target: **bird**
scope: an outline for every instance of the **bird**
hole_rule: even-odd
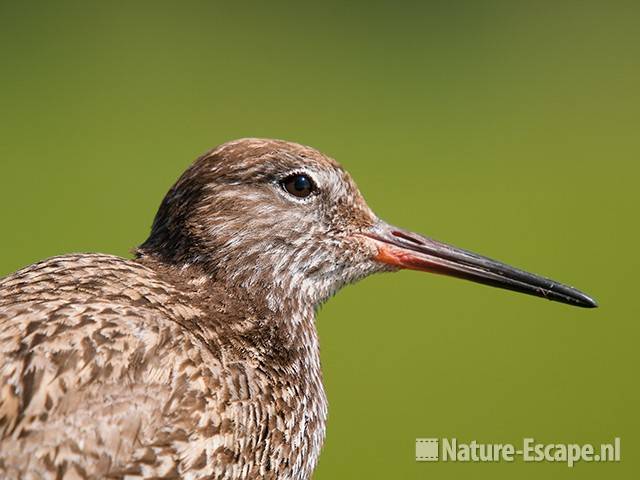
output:
[[[10,479],[160,478],[211,479],[310,479],[324,442],[328,407],[323,385],[315,318],[316,310],[342,287],[372,274],[409,269],[450,275],[579,307],[595,307],[597,302],[579,290],[383,222],[368,206],[351,177],[338,162],[310,147],[281,140],[246,138],[222,144],[201,156],[185,171],[162,200],[148,236],[130,259],[104,254],[68,254],[38,262],[0,280],[0,477]]]

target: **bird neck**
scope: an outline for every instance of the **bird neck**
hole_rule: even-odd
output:
[[[237,283],[229,277],[212,274],[196,264],[186,264],[178,266],[164,262],[161,257],[138,251],[138,262],[155,271],[160,278],[169,283],[186,296],[191,306],[197,307],[202,313],[196,321],[198,329],[209,337],[220,336],[221,331],[245,342],[256,356],[269,359],[282,365],[319,371],[319,346],[315,320],[315,304],[305,302],[304,297],[285,285],[274,283],[263,285]]]

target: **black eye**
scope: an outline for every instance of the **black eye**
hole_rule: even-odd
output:
[[[312,194],[316,189],[315,185],[309,176],[302,174],[295,174],[287,177],[281,182],[283,188],[290,194],[300,198],[305,198]]]

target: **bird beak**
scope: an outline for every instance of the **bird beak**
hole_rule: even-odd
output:
[[[597,307],[595,300],[576,289],[546,278],[523,271],[489,258],[427,238],[421,235],[400,229],[383,222],[379,222],[363,235],[373,239],[378,250],[374,260],[400,268],[443,274],[540,297],[580,307],[591,308]]]

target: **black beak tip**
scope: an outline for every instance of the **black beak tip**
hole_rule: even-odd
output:
[[[582,294],[579,305],[578,306],[585,308],[596,308],[599,306],[595,299],[594,299],[590,297],[585,294]]]
[[[546,292],[541,295],[549,299],[575,306],[583,308],[598,308],[598,303],[592,297],[573,287],[554,282],[546,290]]]
[[[576,289],[571,287],[567,287],[567,289],[563,292],[562,299],[558,298],[558,300],[562,301],[578,307],[587,308],[597,308],[598,304],[595,299],[580,291]]]

